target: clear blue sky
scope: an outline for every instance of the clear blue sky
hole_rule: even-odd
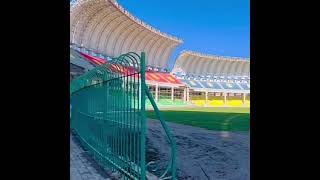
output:
[[[169,67],[172,68],[180,51],[185,49],[195,51],[202,53],[225,56],[250,57],[250,0],[118,0],[119,3],[132,14],[143,21],[161,31],[177,37],[184,41],[183,45],[178,46],[169,61]]]

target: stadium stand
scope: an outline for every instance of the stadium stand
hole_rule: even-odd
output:
[[[96,64],[89,61],[82,57],[82,56],[79,52],[75,50],[70,48],[70,80],[74,79],[74,78],[79,76],[88,71],[92,69],[96,66]]]
[[[221,89],[221,86],[216,82],[202,81],[201,83],[205,89],[206,88],[219,89]]]
[[[220,83],[224,89],[242,89],[238,86],[240,85],[235,84],[237,83],[227,82],[220,82]]]
[[[146,80],[151,92],[160,106],[172,106],[187,105],[191,103],[198,106],[233,106],[250,105],[250,100],[247,95],[250,94],[250,60],[242,58],[208,55],[190,51],[182,51],[176,60],[173,70],[170,73],[168,65],[169,58],[176,47],[182,43],[182,40],[162,32],[150,26],[133,16],[115,1],[111,0],[99,1],[90,0],[79,3],[72,3],[72,7],[70,11],[70,47],[73,51],[70,55],[70,62],[85,69],[89,69],[95,66],[101,65],[112,58],[128,52],[146,52]],[[243,94],[237,99],[230,99],[229,92]],[[211,97],[210,93],[221,93],[219,97]],[[104,16],[107,14],[112,14],[112,16]],[[196,94],[202,91],[202,94]]]
[[[242,89],[246,90],[250,90],[250,84],[246,83],[240,83],[240,85],[242,88]]]
[[[172,75],[168,73],[164,73],[154,72],[149,71],[147,72],[146,73],[146,80],[149,81],[154,81],[159,83],[163,83],[176,84],[182,85],[181,81],[176,78]]]
[[[245,96],[250,93],[250,63],[249,59],[230,57],[225,57],[202,54],[190,51],[182,51],[176,60],[172,73],[174,75],[185,84],[188,89],[187,92],[187,99],[191,99],[192,103],[197,106],[250,106],[249,100]],[[222,93],[218,99],[216,96],[211,97],[210,93]],[[233,97],[232,93],[239,93],[240,96]]]
[[[82,55],[80,53],[73,49],[70,49],[70,63],[71,63],[85,69],[85,70],[89,70],[94,68],[97,65],[94,63],[89,61],[82,57]]]
[[[250,79],[246,76],[217,76],[189,74],[182,75],[178,73],[172,73],[172,74],[162,71],[153,71],[158,68],[151,68],[146,73],[146,80],[149,87],[154,86],[154,90],[151,90],[160,107],[167,106],[185,106],[190,105],[190,100],[191,98],[191,103],[197,106],[250,106],[250,100],[246,100],[240,97],[239,99],[232,99],[227,95],[226,100],[217,98],[210,99],[204,95],[197,97],[192,93],[188,95],[186,87],[187,88],[204,92],[222,92],[226,93],[236,91],[244,91],[244,93],[250,93],[250,87],[249,83]],[[75,61],[75,57],[80,60],[77,60],[79,67],[87,67],[83,69],[89,69],[95,66],[105,63],[107,58],[112,58],[103,54],[86,54],[83,52],[91,52],[84,48],[81,48],[81,52],[72,49],[70,54],[71,62]],[[101,57],[108,57],[104,59]],[[94,55],[99,57],[92,56]]]
[[[78,66],[74,64],[70,63],[70,81],[74,79],[76,77],[77,77],[82,74],[85,73],[85,69],[80,66]]]
[[[184,86],[183,83],[174,76],[169,73],[161,72],[146,71],[146,81],[148,86],[153,86],[157,84],[158,88],[163,86],[171,88],[177,88],[181,86]],[[97,57],[87,54],[86,53],[90,52],[85,48],[81,48],[81,49],[73,47],[71,47],[75,49],[70,49],[73,55],[71,56],[75,57],[76,56],[84,62],[88,64],[92,64],[93,66],[97,66],[102,64],[106,62],[107,61],[106,59],[102,59],[101,56]],[[165,96],[163,96],[164,92],[162,91],[158,91],[159,98],[156,98],[159,106],[161,107],[164,106],[183,106],[190,105],[190,104],[183,101],[181,96],[180,99],[178,99],[170,96],[173,96],[178,93],[172,93],[174,94],[169,93],[169,95]],[[102,57],[110,57],[102,54],[101,53]],[[153,92],[154,94],[155,96],[155,92]]]
[[[91,62],[96,64],[99,65],[104,64],[106,61],[102,59],[89,55],[82,52],[79,53],[85,58]]]
[[[200,84],[201,83],[195,80],[181,80],[188,86],[194,88],[202,88],[204,87]]]

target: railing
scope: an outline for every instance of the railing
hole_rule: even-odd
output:
[[[155,166],[156,162],[146,162],[146,111],[146,97],[150,100],[155,112],[158,117],[171,145],[171,158],[167,167],[163,172],[156,174],[162,174],[156,179],[175,179],[176,172],[175,167],[175,142],[148,89],[145,82],[145,53],[141,53],[141,56],[135,53],[127,53],[111,60],[104,64],[86,73],[71,82],[71,127],[85,148],[96,160],[102,167],[107,167],[120,173],[124,179],[147,179],[152,176],[145,171]]]

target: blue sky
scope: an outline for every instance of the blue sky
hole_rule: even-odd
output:
[[[177,37],[183,40],[183,44],[177,47],[169,61],[169,67],[172,68],[180,51],[185,49],[195,51],[202,53],[225,56],[250,57],[250,0],[118,0],[119,3],[132,14],[143,21],[161,31]]]

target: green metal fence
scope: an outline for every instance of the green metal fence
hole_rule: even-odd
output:
[[[146,85],[145,80],[145,52],[140,55],[131,52],[120,56],[84,74],[71,82],[71,127],[84,147],[91,153],[95,160],[103,166],[108,167],[119,172],[124,179],[150,179],[150,173],[146,172],[147,166],[153,166],[156,162],[146,162],[146,114],[145,109],[146,97],[149,99],[164,129],[171,147],[171,159],[159,179],[175,179],[176,170],[175,169],[175,142],[168,128],[157,107],[155,102]]]

